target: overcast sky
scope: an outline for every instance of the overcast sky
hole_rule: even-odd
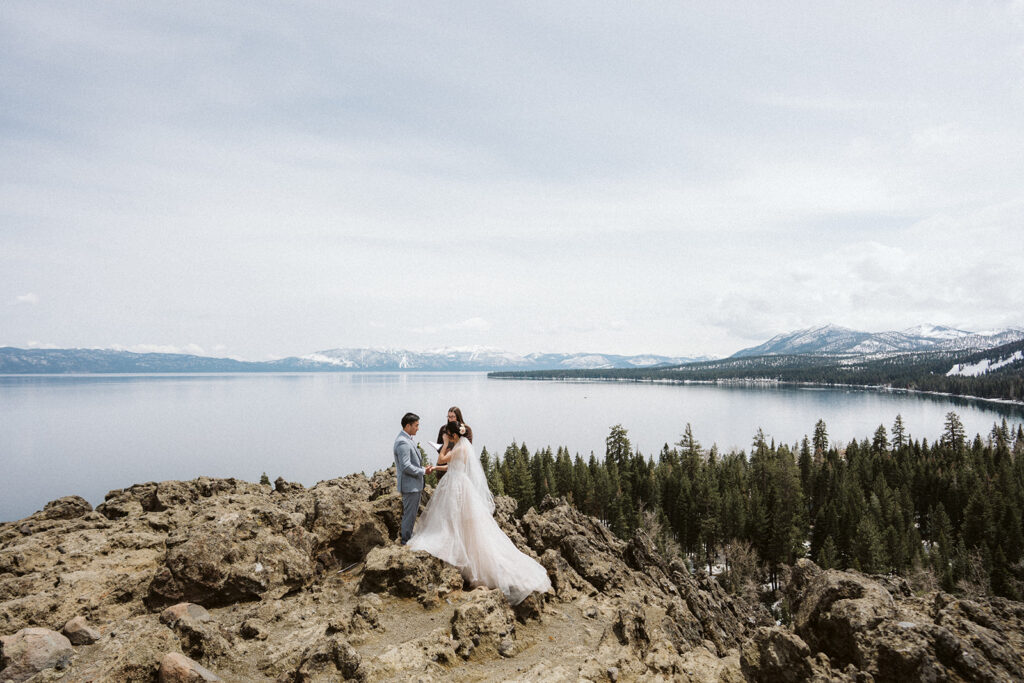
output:
[[[478,344],[507,350],[727,355],[781,332],[829,322],[868,331],[900,329],[927,322],[978,330],[1024,324],[1024,2],[868,2],[742,3],[464,2],[53,2],[6,0],[0,4],[0,346],[164,349],[259,360],[339,347],[384,346],[415,350]]]

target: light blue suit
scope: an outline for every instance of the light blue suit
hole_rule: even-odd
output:
[[[395,439],[393,450],[396,466],[397,489],[402,494],[403,504],[403,513],[401,527],[401,543],[404,545],[412,535],[420,497],[423,487],[425,470],[422,466],[422,462],[419,450],[411,436],[403,429]]]

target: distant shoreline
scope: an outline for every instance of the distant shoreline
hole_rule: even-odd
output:
[[[888,385],[869,385],[838,383],[804,382],[766,378],[702,380],[598,377],[543,377],[520,375],[497,376],[491,371],[487,379],[527,381],[543,381],[573,383],[611,382],[680,385],[772,385],[801,386],[827,388],[852,388],[871,391],[925,395],[951,399],[985,402],[1024,408],[1024,401],[1017,401],[1010,399],[990,398],[968,395],[895,387]]]

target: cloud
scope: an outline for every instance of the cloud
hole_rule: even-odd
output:
[[[944,320],[963,327],[1012,321],[1024,294],[1013,251],[1021,228],[1022,90],[1005,87],[1020,75],[1024,1],[985,10],[940,0],[941,11],[920,5],[818,7],[788,2],[736,12],[719,5],[582,6],[527,2],[513,9],[458,1],[444,10],[332,3],[245,13],[230,2],[208,12],[184,6],[11,3],[9,21],[0,23],[1,175],[0,288],[13,293],[49,272],[43,307],[35,293],[9,299],[0,328],[17,339],[54,339],[66,346],[92,346],[123,334],[159,342],[134,349],[223,353],[216,343],[253,358],[338,346],[395,346],[412,330],[429,345],[450,340],[519,350],[587,348],[599,352],[726,351],[788,329],[827,322],[878,329]],[[413,291],[417,310],[402,303]],[[184,337],[195,345],[166,345]]]
[[[491,327],[491,323],[486,319],[479,317],[475,317],[457,322],[415,327],[410,330],[414,333],[419,334],[432,335],[456,332],[478,333],[488,331]]]
[[[490,329],[491,325],[486,319],[479,317],[473,317],[452,325],[451,328],[455,330],[482,331]]]

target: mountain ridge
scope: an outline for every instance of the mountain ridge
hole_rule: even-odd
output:
[[[730,358],[776,355],[853,355],[892,354],[925,351],[943,351],[982,350],[996,347],[1024,339],[1024,329],[1006,328],[994,331],[974,332],[950,327],[924,324],[897,331],[864,332],[832,324],[826,324],[776,335],[764,343],[737,351]]]
[[[566,369],[607,369],[649,367],[693,362],[707,358],[672,357],[649,354],[631,356],[597,353],[534,353],[523,355],[482,347],[458,347],[419,352],[400,349],[347,348],[332,349],[267,361],[247,361],[182,354],[144,353],[107,349],[25,349],[4,346],[0,350],[0,374],[131,373],[213,372],[317,372],[362,371],[475,371]]]

